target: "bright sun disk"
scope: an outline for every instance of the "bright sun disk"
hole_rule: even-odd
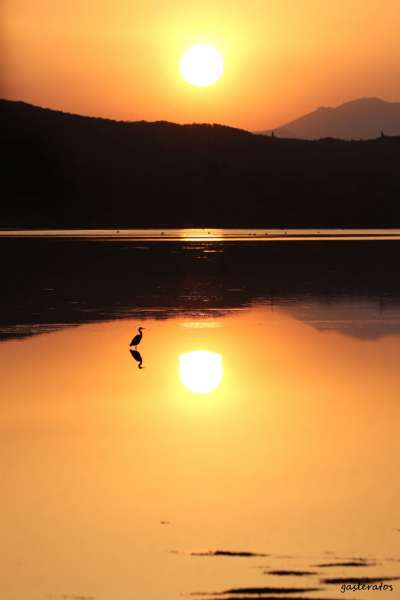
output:
[[[198,44],[188,49],[183,55],[180,61],[180,69],[182,76],[190,85],[203,87],[210,85],[219,80],[222,75],[224,68],[224,61],[222,55],[215,47],[202,44]]]

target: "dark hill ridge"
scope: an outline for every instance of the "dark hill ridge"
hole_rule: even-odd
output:
[[[345,103],[335,108],[329,107],[322,107],[291,122],[275,130],[276,135],[286,138],[309,139],[319,139],[330,137],[341,139],[375,139],[383,132],[388,135],[400,135],[400,102],[388,102],[378,98],[362,98]],[[268,134],[272,132],[262,132]]]
[[[246,226],[398,226],[400,222],[400,174],[399,170],[400,138],[390,137],[364,142],[347,142],[329,139],[316,142],[271,138],[220,125],[178,125],[166,122],[123,122],[73,115],[36,107],[24,103],[1,100],[0,117],[2,134],[3,198],[0,227],[43,226],[131,227],[140,226]]]

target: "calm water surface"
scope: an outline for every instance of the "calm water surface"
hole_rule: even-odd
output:
[[[318,229],[314,228],[268,229],[243,228],[232,229],[200,228],[160,229],[148,229],[74,229],[0,230],[0,237],[81,238],[100,240],[136,240],[179,241],[219,240],[230,241],[237,241],[241,240],[252,241],[265,241],[281,239],[288,240],[298,240],[305,239],[309,240],[328,239],[334,240],[347,239],[359,240],[366,239],[393,239],[400,240],[400,228],[364,228],[360,229],[354,228],[346,228]]]
[[[396,241],[326,242],[287,244],[141,244],[20,238],[1,240],[0,250],[7,263],[0,331],[1,432],[0,470],[2,475],[0,561],[0,595],[3,600],[129,600],[175,600],[201,593],[205,599],[274,598],[400,598],[400,555],[399,416],[400,296]],[[393,587],[393,591],[341,591],[341,584],[371,579]],[[133,357],[128,345],[140,324],[147,329]]]

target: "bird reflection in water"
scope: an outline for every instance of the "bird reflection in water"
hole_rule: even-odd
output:
[[[138,368],[140,369],[144,368],[142,365],[143,360],[141,354],[140,355],[139,351],[130,349],[130,351],[131,355],[138,364]]]

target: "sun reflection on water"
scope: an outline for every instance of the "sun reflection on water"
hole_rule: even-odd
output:
[[[203,350],[198,350],[179,355],[179,375],[181,383],[192,392],[204,394],[213,391],[220,385],[223,375],[223,358],[221,354]]]

